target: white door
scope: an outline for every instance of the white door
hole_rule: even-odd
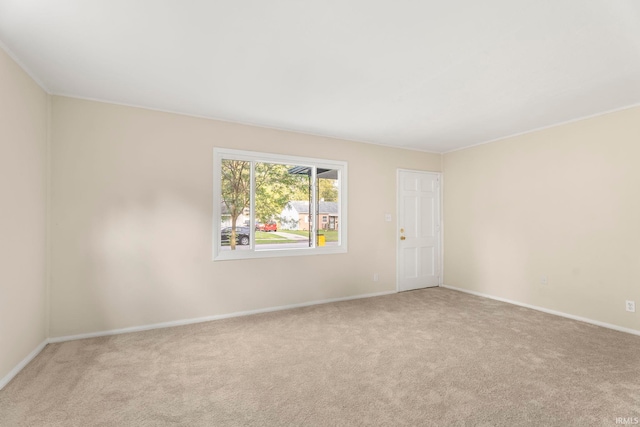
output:
[[[403,291],[428,287],[439,286],[440,276],[440,174],[425,172],[398,170],[398,226],[397,235],[398,241],[397,252],[398,290]]]

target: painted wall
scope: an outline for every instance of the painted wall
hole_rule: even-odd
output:
[[[395,290],[395,193],[397,168],[440,171],[441,155],[351,142],[62,97],[53,97],[52,136],[52,242],[51,337],[71,335],[363,294]],[[345,254],[212,262],[212,172],[214,146],[348,161],[349,171],[349,252]],[[394,213],[394,222],[384,222],[384,213]],[[373,273],[380,274],[380,282],[373,282]]]
[[[640,330],[640,312],[625,312],[625,300],[640,300],[640,107],[629,109],[443,155],[444,176],[445,284],[633,329]],[[541,284],[541,276],[548,276],[548,285]]]
[[[45,236],[46,198],[46,152],[48,105],[47,94],[0,48],[0,304],[0,380],[46,339]]]

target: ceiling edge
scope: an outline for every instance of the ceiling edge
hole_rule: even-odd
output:
[[[637,103],[600,112],[552,124],[543,126],[497,138],[486,141],[447,151],[441,153],[443,155],[479,146],[512,138],[560,126],[609,114],[633,108],[640,107],[640,102]]]
[[[397,146],[393,145],[353,139],[349,139],[337,136],[310,132],[306,132],[294,129],[266,125],[240,121],[234,121],[211,116],[200,115],[170,110],[108,100],[97,98],[87,97],[55,92],[53,92],[49,95],[102,103],[141,109],[195,118],[217,121],[232,124],[261,128],[271,130],[288,132],[317,137],[326,138],[359,143],[363,144],[380,146],[384,147],[440,155],[444,154],[442,152]]]
[[[0,49],[4,50],[4,51],[24,72],[43,90],[49,95],[52,95],[51,91],[47,87],[38,76],[34,73],[19,59],[17,55],[14,54],[2,40],[0,40]]]

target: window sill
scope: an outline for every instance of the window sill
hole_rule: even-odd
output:
[[[272,249],[260,251],[261,250],[252,250],[220,251],[214,256],[213,261],[223,261],[247,259],[255,259],[281,257],[304,256],[322,255],[348,253],[346,246],[342,245],[343,246],[329,247],[319,247],[304,249]]]

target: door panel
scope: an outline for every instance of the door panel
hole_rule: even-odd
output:
[[[403,252],[405,276],[410,279],[417,278],[419,274],[418,273],[419,266],[418,257],[418,248],[405,248]]]
[[[417,232],[418,226],[417,222],[418,218],[418,200],[416,197],[408,196],[404,198],[404,210],[405,214],[404,229],[404,235],[408,237],[413,238],[417,237]]]
[[[436,260],[435,255],[435,248],[431,247],[425,247],[420,249],[421,257],[421,261],[420,265],[422,269],[422,276],[433,276],[436,274],[435,263]]]
[[[434,201],[433,197],[423,196],[420,201],[421,203],[421,207],[419,215],[421,215],[422,219],[421,236],[423,238],[431,238],[435,237],[435,222]]]
[[[440,261],[440,175],[436,173],[409,171],[399,170],[398,178],[398,290],[402,291],[440,285]]]

